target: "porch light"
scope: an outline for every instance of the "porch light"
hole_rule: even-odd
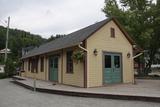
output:
[[[130,58],[131,55],[129,51],[127,54],[127,58]]]
[[[136,45],[133,45],[133,48],[136,48]]]
[[[96,50],[95,48],[93,52],[96,57],[98,54],[97,48]]]

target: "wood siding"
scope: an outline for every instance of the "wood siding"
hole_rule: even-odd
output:
[[[110,52],[115,52],[122,53],[122,63],[123,67],[122,72],[123,76],[123,83],[126,83],[133,82],[133,68],[132,51],[132,46],[118,27],[113,21],[110,21],[109,23],[104,26],[87,39],[87,47],[88,53],[87,60],[88,70],[87,68],[88,74],[87,72],[88,78],[88,87],[102,86],[103,84],[103,58],[102,60],[103,51]],[[110,28],[114,28],[115,30],[115,38],[112,38],[110,32]],[[96,57],[93,53],[94,49],[97,49],[98,53],[98,54]],[[127,56],[128,51],[131,55],[130,59],[129,57],[128,59]]]
[[[59,55],[58,60],[58,83],[66,84],[67,85],[71,85],[75,86],[84,87],[84,66],[83,62],[78,63],[74,62],[73,67],[73,73],[67,73],[66,70],[67,66],[66,68],[66,51],[69,49],[63,49],[63,54],[61,49],[61,51],[52,52],[44,55],[43,54],[44,58],[44,72],[41,72],[40,58],[39,56],[38,65],[38,73],[35,73],[35,77],[38,79],[43,80],[47,80],[48,82],[49,78],[49,56],[57,54]],[[30,69],[30,71],[28,71],[28,65],[29,59],[26,59],[24,62],[24,66],[25,72],[23,76],[29,77],[30,78],[34,78],[34,73],[32,73]],[[77,50],[78,48],[79,47],[75,47],[73,48],[69,48],[70,51],[70,49],[74,50]],[[63,61],[63,65],[62,62],[62,60]],[[63,57],[63,60],[62,59]]]
[[[82,62],[76,63],[74,60],[73,63],[73,73],[67,73],[66,70],[67,66],[66,68],[66,53],[68,49],[64,49],[63,60],[63,84],[66,84],[76,86],[84,87],[84,65]],[[75,50],[76,50],[76,48],[72,49]]]
[[[133,71],[133,67],[132,50],[132,46],[118,27],[114,22],[115,21],[110,21],[91,36],[86,40],[86,47],[88,51],[86,64],[87,66],[87,71],[86,75],[87,87],[91,87],[102,86],[103,84],[103,60],[102,55],[103,57],[103,52],[112,52],[121,53],[122,55],[122,68],[123,80],[122,78],[123,83],[128,83],[133,82],[134,78]],[[40,72],[40,60],[39,58],[38,67],[38,73],[36,73],[36,78],[38,79],[45,80],[49,80],[49,57],[50,55],[59,54],[58,65],[58,82],[63,84],[76,86],[83,87],[84,87],[84,62],[80,62],[80,63],[73,62],[73,73],[67,73],[66,70],[66,53],[69,49],[74,51],[80,48],[77,47],[79,46],[75,47],[74,47],[61,50],[53,52],[43,55],[44,57],[44,72]],[[28,60],[27,58],[24,62],[24,69],[25,71],[24,76],[33,78],[34,74],[29,71],[28,70]],[[115,30],[115,36],[113,39],[111,36],[110,28],[114,28]],[[94,55],[93,50],[97,49],[98,53],[97,55]],[[131,58],[127,58],[127,53],[131,54]]]

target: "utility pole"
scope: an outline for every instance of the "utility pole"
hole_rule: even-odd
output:
[[[4,60],[6,63],[7,59],[7,55],[8,43],[9,30],[10,18],[9,16],[8,19],[7,23],[8,23],[7,27],[6,40],[5,55],[5,58]]]

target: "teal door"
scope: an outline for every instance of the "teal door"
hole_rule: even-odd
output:
[[[121,67],[122,69],[121,65],[122,67],[121,60],[121,54],[110,53],[106,53],[105,55],[104,53],[104,83],[118,83],[122,82],[122,73],[121,69],[122,71]]]
[[[52,56],[51,58],[50,56],[49,65],[49,79],[52,81],[58,81],[58,57],[56,56]]]

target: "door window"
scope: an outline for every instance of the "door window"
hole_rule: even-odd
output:
[[[53,65],[53,62],[51,58],[50,60],[50,67],[54,66]]]
[[[114,56],[114,67],[116,68],[120,68],[120,56]]]
[[[111,68],[111,55],[105,55],[105,68]]]
[[[58,58],[55,58],[54,61],[54,68],[58,68]]]

